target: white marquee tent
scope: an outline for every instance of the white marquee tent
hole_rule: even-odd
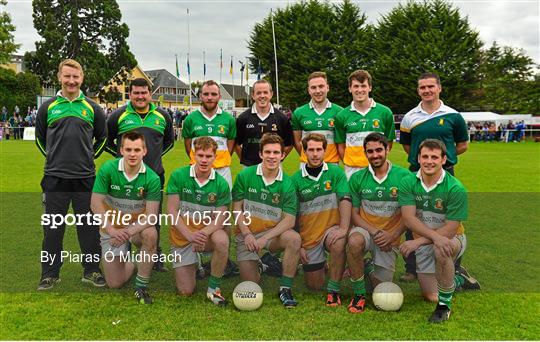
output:
[[[508,119],[503,115],[497,114],[493,112],[461,112],[461,114],[467,123],[468,122],[481,122],[490,121],[497,122],[508,121]]]

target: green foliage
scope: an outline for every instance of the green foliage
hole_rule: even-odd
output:
[[[480,73],[482,80],[481,95],[483,96],[481,102],[482,108],[488,110],[500,113],[539,113],[540,86],[539,79],[540,75],[534,75],[534,61],[521,50],[506,46],[500,47],[494,41],[493,45],[482,53],[482,62],[480,68]]]
[[[423,72],[435,72],[440,75],[443,87],[443,100],[458,110],[462,110],[464,101],[478,85],[478,68],[480,60],[480,51],[482,44],[477,33],[470,25],[467,18],[462,16],[457,8],[442,0],[420,2],[409,2],[405,5],[400,4],[383,17],[375,27],[373,33],[373,49],[376,53],[375,66],[372,75],[374,79],[374,97],[389,106],[396,113],[404,113],[417,105],[419,99],[415,90],[417,86],[416,78]]]
[[[310,0],[289,5],[284,9],[279,9],[273,14],[276,39],[280,94],[280,103],[286,106],[295,107],[309,101],[307,90],[307,76],[314,71],[324,71],[328,72],[330,86],[332,90],[331,97],[338,103],[347,103],[350,97],[346,88],[348,74],[353,70],[367,63],[368,57],[363,50],[367,46],[366,37],[365,17],[355,5],[348,1],[335,5],[314,0]],[[262,70],[270,82],[275,85],[275,68],[271,19],[270,14],[262,22],[255,25],[248,41],[248,46],[251,52],[250,65],[252,74],[257,73],[258,64],[260,59]]]
[[[15,27],[11,22],[11,17],[6,11],[0,12],[0,64],[4,64],[10,62],[10,55],[14,53],[19,48],[20,44],[14,44],[14,38],[13,33],[11,33],[15,31]],[[0,6],[4,6],[7,4],[7,0],[0,0]]]
[[[21,108],[32,107],[36,106],[36,97],[41,91],[39,80],[34,74],[27,72],[16,73],[9,69],[0,68],[0,103],[5,106],[11,114],[16,104]]]
[[[76,59],[83,66],[85,73],[84,90],[99,90],[104,83],[123,67],[133,68],[137,63],[127,44],[126,40],[129,34],[129,28],[125,23],[121,23],[121,13],[116,0],[93,1],[35,0],[33,4],[33,11],[34,27],[43,40],[36,42],[36,54],[25,54],[25,60],[32,71],[37,74],[44,85],[57,85],[56,69],[61,60],[68,58]]]

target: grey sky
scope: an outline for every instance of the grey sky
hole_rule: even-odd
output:
[[[186,8],[190,10],[190,52],[191,80],[203,80],[203,51],[206,51],[207,79],[219,80],[220,75],[219,62],[220,49],[223,49],[223,62],[222,79],[224,83],[231,83],[229,68],[232,54],[234,58],[234,74],[235,84],[240,84],[239,61],[248,56],[247,41],[254,25],[268,15],[271,8],[285,7],[290,1],[188,1],[168,0],[162,1],[118,0],[123,16],[123,22],[127,23],[130,29],[129,44],[139,63],[144,70],[164,68],[175,74],[175,54],[178,54],[181,79],[187,80],[186,57],[188,49]],[[452,1],[460,10],[462,15],[468,16],[470,23],[479,33],[486,46],[490,46],[495,39],[499,44],[522,48],[538,63],[540,59],[539,34],[539,1]],[[35,49],[34,42],[41,39],[33,27],[31,0],[8,0],[8,5],[3,9],[9,12],[16,27],[15,41],[22,44],[19,53]],[[374,23],[398,3],[398,1],[355,1],[365,13],[369,22]],[[256,75],[251,75],[250,80],[256,79]]]

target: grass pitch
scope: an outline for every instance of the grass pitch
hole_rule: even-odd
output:
[[[355,340],[378,339],[391,340],[454,339],[477,340],[540,339],[538,319],[540,312],[539,209],[540,203],[540,144],[496,144],[474,143],[461,158],[455,173],[470,192],[469,220],[465,223],[468,242],[464,263],[483,285],[482,292],[457,293],[454,298],[453,313],[449,322],[441,325],[431,325],[426,321],[434,306],[421,300],[418,284],[399,284],[405,292],[405,303],[398,313],[378,312],[369,301],[366,313],[353,316],[345,310],[352,293],[347,280],[342,281],[343,307],[325,308],[325,293],[312,293],[302,285],[302,274],[296,277],[293,290],[300,304],[295,310],[285,310],[277,298],[278,279],[263,277],[264,305],[256,312],[238,312],[232,305],[224,309],[215,307],[205,298],[206,280],[198,282],[196,295],[191,298],[176,297],[173,273],[153,273],[150,290],[156,301],[152,306],[142,306],[134,300],[131,285],[120,290],[96,289],[80,282],[82,270],[78,263],[66,262],[62,269],[61,282],[48,292],[36,292],[40,274],[39,256],[43,231],[39,223],[42,210],[39,184],[43,173],[43,159],[33,142],[0,141],[0,339],[126,340],[212,339],[229,340],[291,339],[298,340]],[[175,148],[166,155],[164,162],[168,176],[174,168],[187,163],[182,142],[177,142]],[[67,227],[63,248],[77,254],[79,249],[73,227]],[[396,164],[406,166],[406,157],[400,146],[396,146],[389,158]],[[284,170],[290,174],[297,170],[298,159],[294,151],[284,162]],[[224,280],[223,291],[228,298],[239,278]],[[160,241],[164,251],[168,251],[167,226]],[[233,176],[240,168],[235,155],[233,167]],[[97,160],[98,167],[111,156],[104,155]],[[403,272],[401,261],[397,268],[396,280]]]

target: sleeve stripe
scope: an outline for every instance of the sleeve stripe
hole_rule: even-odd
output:
[[[174,140],[161,154],[161,156],[165,155],[166,153],[172,149],[174,145]]]
[[[107,141],[108,140],[104,139],[103,140],[98,148],[94,153],[94,156],[99,156],[101,153]]]
[[[35,141],[38,148],[43,155],[46,156],[46,151],[44,147],[43,147],[41,142],[39,138],[36,138]]]

